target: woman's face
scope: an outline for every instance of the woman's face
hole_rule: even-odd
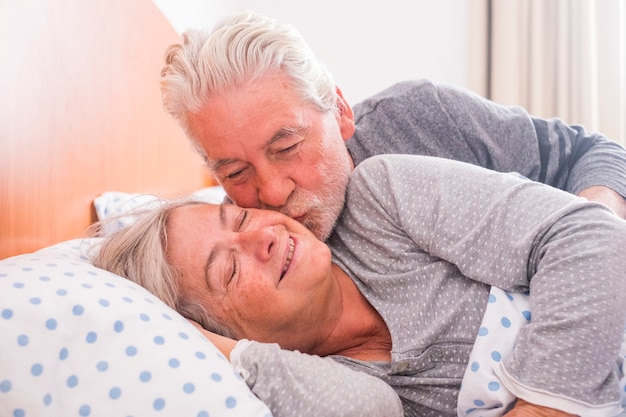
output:
[[[321,315],[331,311],[330,304],[337,300],[332,296],[337,293],[337,284],[331,273],[331,256],[329,248],[298,222],[277,212],[253,209],[245,209],[229,204],[217,205],[202,204],[179,207],[172,212],[168,225],[167,255],[179,275],[179,284],[184,295],[199,301],[219,319],[233,329],[237,337],[267,342],[279,342],[285,348],[293,347],[290,341],[292,337],[312,332],[322,319]]]

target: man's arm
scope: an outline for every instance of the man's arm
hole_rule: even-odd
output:
[[[605,186],[626,198],[626,149],[614,141],[598,133],[585,131],[581,126],[570,125],[558,119],[544,119],[532,116],[521,107],[500,105],[471,92],[453,86],[420,80],[399,83],[355,106],[355,120],[357,128],[354,137],[346,143],[356,165],[372,155],[395,153],[436,156],[465,162],[501,172],[517,172],[530,179],[576,194],[592,186]]]
[[[585,198],[588,200],[598,202],[603,204],[609,208],[618,216],[626,220],[626,200],[619,194],[610,188],[601,186],[592,186],[581,191],[578,196]]]

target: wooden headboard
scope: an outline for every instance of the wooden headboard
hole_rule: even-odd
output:
[[[179,127],[161,108],[159,75],[166,46],[179,41],[179,37],[150,0],[56,0],[2,1],[3,24],[0,28],[0,104],[0,259],[34,250],[62,241],[82,236],[84,229],[94,220],[93,199],[104,191],[145,192],[170,195],[193,191],[213,183]]]

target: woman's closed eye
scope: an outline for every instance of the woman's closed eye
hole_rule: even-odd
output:
[[[238,232],[242,231],[245,227],[246,224],[249,219],[249,211],[244,209],[242,209],[237,217],[235,231]]]
[[[238,271],[237,259],[236,258],[233,252],[230,257],[230,266],[227,270],[229,271],[227,275],[227,285],[229,285],[236,276]]]

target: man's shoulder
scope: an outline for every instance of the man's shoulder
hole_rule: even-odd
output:
[[[376,103],[384,100],[402,97],[405,96],[412,96],[435,91],[437,88],[436,84],[427,79],[412,79],[395,83],[388,87],[373,95],[361,102],[356,104],[353,108],[357,109],[361,107],[371,107],[372,103]]]
[[[391,114],[406,115],[408,111],[415,116],[428,114],[435,109],[439,111],[442,101],[456,100],[456,96],[465,96],[468,92],[460,87],[451,84],[437,83],[427,79],[413,79],[399,82],[390,86],[374,95],[353,106],[356,123],[361,122],[365,119],[387,118]]]

